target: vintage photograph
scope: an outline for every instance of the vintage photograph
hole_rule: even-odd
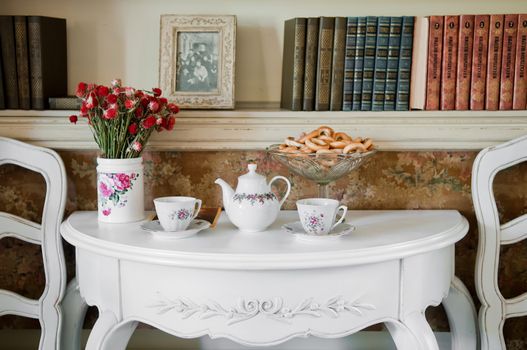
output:
[[[169,100],[175,102],[183,109],[234,109],[234,74],[236,31],[236,17],[232,15],[219,16],[211,15],[196,16],[182,15],[162,15],[161,19],[159,84]]]

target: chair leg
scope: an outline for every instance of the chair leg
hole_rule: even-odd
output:
[[[451,331],[452,345],[452,350],[473,350],[477,349],[478,335],[476,327],[477,323],[477,316],[475,306],[469,293],[462,281],[454,275],[447,298],[442,301],[448,318]]]
[[[81,346],[81,332],[88,306],[80,295],[78,283],[77,279],[75,278],[67,285],[65,296],[62,302],[63,319],[62,321],[61,344],[61,350],[80,350]]]

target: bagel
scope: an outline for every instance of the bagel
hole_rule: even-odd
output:
[[[343,132],[338,132],[334,134],[334,137],[335,141],[352,141],[352,138],[347,134]]]
[[[327,126],[321,126],[316,130],[318,131],[320,136],[324,135],[327,136],[332,137],[334,133],[334,130],[331,128]]]
[[[353,151],[365,152],[366,150],[366,149],[362,143],[349,143],[343,150],[343,154],[345,154],[349,153]]]
[[[329,145],[322,146],[315,143],[310,140],[312,139],[306,139],[305,144],[308,147],[312,150],[315,151],[317,151],[321,149],[329,149]]]
[[[286,145],[291,146],[297,147],[299,148],[303,146],[304,145],[296,141],[291,137],[289,137],[285,139],[284,142]]]

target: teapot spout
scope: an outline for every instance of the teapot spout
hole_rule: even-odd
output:
[[[226,211],[229,211],[230,206],[232,198],[234,194],[234,191],[229,184],[228,184],[223,180],[219,178],[214,182],[217,184],[221,186],[223,194],[223,205]]]

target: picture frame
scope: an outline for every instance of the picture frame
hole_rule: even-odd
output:
[[[160,34],[159,86],[163,91],[163,95],[183,109],[234,109],[235,100],[234,89],[235,66],[236,28],[236,15],[170,15],[161,15]]]

